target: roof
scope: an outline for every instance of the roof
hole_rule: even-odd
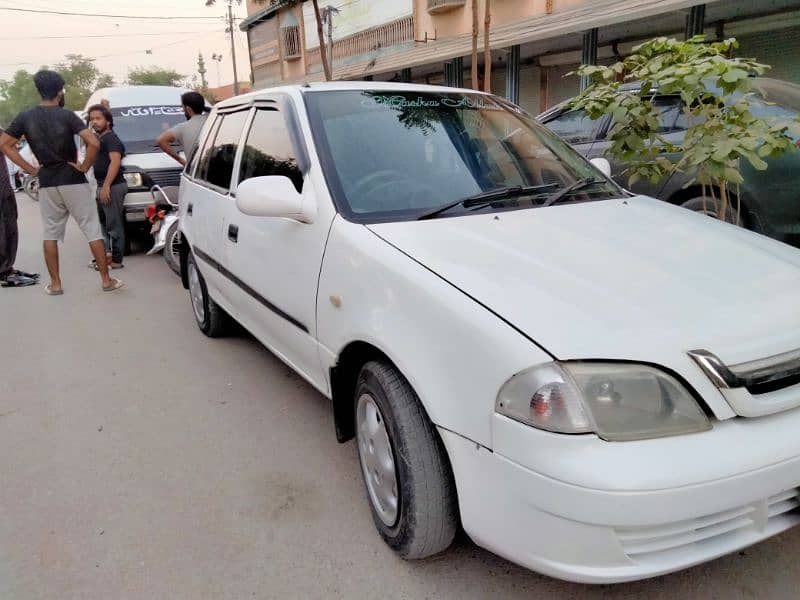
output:
[[[357,81],[333,81],[332,82],[301,84],[296,84],[258,90],[219,102],[215,107],[224,108],[237,105],[276,93],[307,93],[337,91],[355,91],[366,90],[370,91],[425,92],[440,93],[444,92],[457,93],[470,93],[488,95],[486,92],[461,88],[456,88],[437,85],[417,84],[393,82]]]
[[[111,107],[118,107],[152,105],[181,105],[181,95],[186,92],[191,91],[187,88],[181,88],[169,86],[117,86],[113,87],[102,88],[94,92],[90,97],[86,106],[99,103],[101,99],[108,100]]]
[[[288,6],[294,3],[293,0],[265,0],[270,3],[267,7],[249,16],[242,21],[239,26],[240,30],[246,31],[260,22],[269,18],[284,6]]]

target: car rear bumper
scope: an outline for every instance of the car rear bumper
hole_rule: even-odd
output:
[[[800,456],[738,475],[695,484],[645,491],[612,491],[587,488],[538,473],[449,431],[439,430],[454,468],[463,527],[476,543],[520,565],[557,578],[584,583],[613,583],[647,578],[690,567],[751,545],[800,523]],[[609,464],[607,469],[613,481],[615,469],[626,469],[626,465]]]

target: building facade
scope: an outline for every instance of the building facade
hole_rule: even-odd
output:
[[[716,0],[700,3],[696,0],[492,0],[489,33],[491,52],[491,90],[535,114],[579,92],[580,80],[571,74],[582,62],[610,63],[625,55],[637,43],[659,35],[679,37],[703,32],[709,40],[736,37],[740,42],[739,54],[773,66],[770,76],[800,83],[800,0]],[[334,79],[397,80],[476,87],[471,80],[472,0],[331,0],[334,11],[323,27],[323,39],[330,51]],[[255,88],[324,80],[319,35],[312,3],[295,0],[248,0],[248,17],[241,26],[247,33]],[[479,79],[484,73],[484,0],[478,0]],[[326,0],[320,0],[320,8],[327,9]]]

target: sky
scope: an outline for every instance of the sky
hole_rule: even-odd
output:
[[[209,88],[232,83],[233,75],[229,35],[225,33],[226,1],[220,0],[212,7],[205,7],[205,0],[24,0],[0,0],[0,79],[8,79],[19,69],[34,71],[43,64],[52,65],[62,60],[66,54],[79,54],[94,58],[101,72],[113,75],[117,83],[123,83],[131,68],[156,66],[173,69],[189,78],[197,72],[197,53],[202,51],[205,58]],[[37,14],[9,11],[2,8],[21,8],[37,10],[149,17],[177,16],[194,18],[171,20],[110,18]],[[239,81],[248,81],[250,73],[245,34],[236,25],[235,33]],[[247,16],[243,1],[241,6],[234,5],[234,14],[240,20]],[[220,63],[210,59],[214,53],[224,55]]]

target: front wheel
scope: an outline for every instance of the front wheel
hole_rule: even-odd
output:
[[[413,390],[403,376],[391,365],[381,362],[369,362],[362,369],[358,378],[355,397],[357,444],[360,463],[374,522],[384,541],[403,558],[418,559],[436,554],[450,547],[458,526],[456,493],[452,473],[443,444]]]
[[[182,238],[181,233],[178,228],[179,222],[177,220],[171,224],[166,235],[165,245],[163,251],[163,256],[165,261],[169,267],[176,275],[180,275],[180,250]]]
[[[227,332],[229,318],[227,314],[209,295],[206,284],[197,266],[194,256],[190,253],[187,259],[187,273],[189,285],[189,291],[194,315],[198,326],[203,333],[210,337],[221,337]]]
[[[725,214],[721,216],[721,204],[719,200],[715,198],[706,196],[689,199],[681,205],[682,207],[729,223],[746,227],[746,218],[744,209],[738,205],[733,199],[727,208]]]

